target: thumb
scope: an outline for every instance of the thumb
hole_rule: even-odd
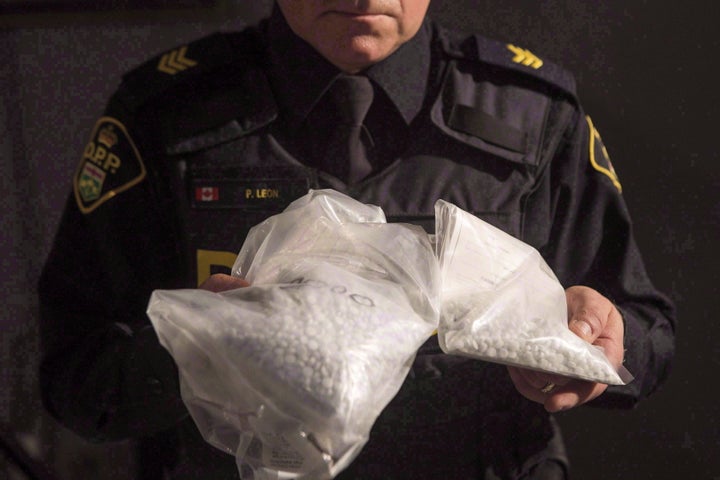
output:
[[[575,286],[566,290],[566,294],[568,307],[568,326],[571,331],[587,342],[592,343],[598,338],[603,330],[607,315],[603,297],[597,292],[591,288],[579,286]]]
[[[587,311],[583,311],[576,313],[570,318],[569,325],[570,330],[578,336],[589,343],[592,343],[598,336],[595,332],[599,330],[592,327],[593,321],[588,317],[589,315]]]

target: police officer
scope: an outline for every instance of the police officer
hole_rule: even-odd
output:
[[[567,290],[570,330],[602,348],[616,366],[624,364],[636,377],[628,386],[614,387],[444,355],[433,338],[423,346],[402,389],[376,422],[367,445],[340,479],[475,479],[566,478],[568,461],[552,413],[584,404],[629,408],[658,388],[667,376],[673,352],[673,306],[649,281],[633,236],[619,181],[596,127],[579,105],[571,75],[518,45],[447,31],[425,16],[429,0],[344,1],[278,0],[269,19],[241,32],[216,34],[162,54],[126,75],[91,134],[74,179],[74,186],[40,282],[43,353],[41,381],[45,406],[61,423],[92,440],[139,438],[142,478],[238,478],[234,459],[202,441],[180,398],[177,371],[170,355],[160,346],[144,312],[152,289],[199,286],[218,291],[246,284],[226,275],[249,228],[282,209],[311,188],[332,188],[383,208],[391,221],[413,222],[432,229],[434,201],[442,197],[538,248]]]

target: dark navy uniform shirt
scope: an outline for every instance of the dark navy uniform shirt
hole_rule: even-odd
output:
[[[672,305],[647,278],[621,191],[622,187],[595,125],[580,107],[571,75],[519,46],[447,31],[427,20],[417,36],[384,61],[364,71],[376,89],[367,124],[380,151],[370,176],[351,186],[319,168],[311,146],[323,146],[322,94],[340,72],[293,34],[276,9],[269,21],[241,32],[216,34],[164,53],[126,75],[91,134],[74,177],[74,185],[39,285],[43,350],[41,381],[45,406],[62,424],[94,440],[142,438],[141,466],[162,469],[169,478],[238,478],[234,459],[203,442],[179,396],[178,375],[170,355],[160,346],[145,313],[150,292],[158,288],[188,288],[231,266],[249,229],[313,188],[333,188],[383,208],[389,220],[413,222],[432,230],[435,201],[441,197],[501,228],[537,248],[565,286],[580,284],[593,287],[616,303],[626,323],[626,366],[636,377],[628,386],[612,387],[592,403],[599,406],[630,407],[657,389],[667,376],[673,353],[674,319]],[[442,354],[433,338],[422,348],[402,389],[379,418],[361,455],[339,478],[523,478],[547,458],[564,461],[549,414],[517,393],[502,366]]]

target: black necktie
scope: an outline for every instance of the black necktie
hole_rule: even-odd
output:
[[[372,171],[372,166],[370,160],[372,141],[370,135],[363,122],[373,100],[373,89],[372,85],[367,77],[355,75],[341,75],[333,83],[326,94],[331,108],[337,121],[329,135],[327,147],[324,157],[323,168],[350,184],[360,181]]]

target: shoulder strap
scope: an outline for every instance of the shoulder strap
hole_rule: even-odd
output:
[[[237,33],[216,33],[199,39],[185,45],[181,45],[157,55],[124,75],[120,89],[127,106],[134,110],[151,100],[176,87],[199,81],[207,75],[232,64],[238,64],[242,62],[246,65],[258,61],[264,48],[261,36],[255,28],[249,28]]]
[[[568,70],[537,55],[523,47],[512,43],[505,43],[476,34],[461,36],[441,29],[441,37],[444,50],[451,57],[463,60],[479,62],[516,72],[522,76],[537,79],[559,90],[576,99],[576,83],[574,77]]]

